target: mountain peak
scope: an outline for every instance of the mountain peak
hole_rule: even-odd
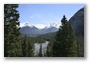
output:
[[[29,24],[31,23],[27,22],[26,21],[25,26],[29,26]]]
[[[35,25],[28,23],[30,22],[26,22],[24,23],[20,23],[20,27],[22,27],[20,28],[28,26],[29,27],[33,27]]]
[[[59,28],[60,24],[61,23],[51,23],[47,25],[41,24],[32,24],[28,22],[24,22],[26,23],[22,23],[21,22],[20,27],[24,27],[28,26],[31,27],[35,27],[39,29],[50,28],[52,27]]]
[[[52,23],[47,25],[39,24],[31,24],[27,22],[26,23],[25,22],[20,30],[21,33],[24,34],[44,34],[52,32],[54,32],[58,31],[58,30],[57,26],[61,24]]]

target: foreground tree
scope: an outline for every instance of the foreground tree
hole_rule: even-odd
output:
[[[37,56],[42,57],[42,44],[40,44],[40,45],[39,55]]]
[[[34,54],[33,50],[34,52],[33,45],[31,42],[28,42],[28,54],[29,52],[28,57],[33,57],[34,55]]]
[[[52,57],[52,44],[54,43],[50,42],[49,42],[47,47],[46,54],[47,57]]]
[[[19,15],[18,11],[15,9],[18,8],[18,4],[4,4],[4,56],[7,57],[14,57],[21,56],[22,52],[20,51],[22,51],[21,46],[20,36],[19,27],[19,20],[18,22]]]
[[[77,48],[75,36],[72,28],[68,22],[65,16],[64,15],[61,21],[62,25],[60,27],[58,32],[57,30],[56,39],[56,40],[53,44],[53,56],[58,57],[72,57],[77,56]]]
[[[33,47],[33,40],[32,42],[31,38],[27,37],[27,36],[26,34],[25,37],[23,37],[22,41],[23,39],[22,44],[22,51],[23,55],[21,56],[26,57],[30,57],[34,56]]]
[[[49,46],[47,46],[46,55],[48,58],[50,55],[50,53]]]
[[[27,44],[26,46],[27,39],[26,41],[27,36],[25,35],[24,39],[23,37],[24,40],[22,42],[22,55],[23,57],[27,56],[27,52],[26,54],[27,50]]]

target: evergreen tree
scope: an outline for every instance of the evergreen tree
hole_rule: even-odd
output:
[[[34,56],[33,49],[33,43],[31,42],[32,40],[31,39],[26,36],[28,35],[25,35],[24,39],[23,37],[22,46],[22,51],[23,55],[21,56],[26,57],[30,57]],[[29,41],[29,39],[30,39],[30,40]]]
[[[48,58],[50,55],[50,51],[48,45],[47,47],[46,54]]]
[[[26,41],[27,43],[26,39],[27,37],[26,34],[22,43],[22,51],[23,55],[21,56],[25,57],[26,55],[27,50],[26,49]]]
[[[31,57],[35,56],[34,55],[33,48],[33,44],[29,42],[28,43],[28,54],[29,52],[28,56]]]
[[[42,57],[42,44],[40,44],[40,48],[39,55],[37,56]]]
[[[18,22],[19,15],[18,11],[15,9],[18,8],[18,4],[4,4],[4,56],[6,57],[10,57],[8,56],[13,57],[21,56],[22,53],[21,50],[22,52],[21,47],[20,35],[19,28],[19,20]]]
[[[72,28],[68,22],[65,16],[64,15],[61,21],[62,25],[60,27],[58,32],[57,30],[56,39],[56,40],[53,44],[53,56],[58,57],[70,57],[77,56],[77,49],[76,51],[77,47],[74,33]]]
[[[46,56],[48,57],[52,57],[52,42],[49,41],[46,52]]]

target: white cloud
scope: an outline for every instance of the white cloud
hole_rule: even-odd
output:
[[[31,19],[35,17],[34,16],[30,16]]]

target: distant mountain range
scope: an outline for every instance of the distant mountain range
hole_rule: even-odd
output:
[[[23,34],[45,34],[58,31],[58,29],[60,25],[60,23],[55,24],[57,23],[53,23],[48,25],[36,24],[38,25],[31,24],[27,22],[22,24],[24,25],[22,26],[21,27],[20,32]],[[69,20],[69,22],[73,29],[75,33],[75,34],[80,35],[84,35],[84,8],[82,8],[76,12]]]
[[[53,23],[46,26],[41,27],[43,26],[41,25],[37,25],[39,26],[28,23],[25,23],[24,26],[21,27],[20,32],[23,34],[44,34],[52,32],[54,32],[58,31],[58,29],[60,25],[61,24],[57,24]]]

